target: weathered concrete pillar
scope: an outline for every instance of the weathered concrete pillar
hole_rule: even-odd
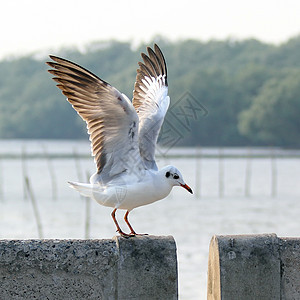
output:
[[[119,258],[118,265],[118,299],[173,299],[177,299],[177,273],[176,250],[174,238],[156,237],[154,243],[153,239],[145,238],[138,238],[126,239],[118,237]]]
[[[177,264],[175,240],[171,237],[144,236],[127,239],[116,237],[111,240],[0,240],[0,299],[114,299],[177,299],[178,290],[177,286]]]
[[[279,238],[274,234],[265,234],[261,235],[250,235],[214,236],[211,241],[209,253],[208,276],[208,283],[207,300],[215,299],[230,300],[234,299],[253,300],[267,299],[274,300],[290,300],[300,299],[300,239],[283,238]]]
[[[281,299],[284,300],[296,299],[300,299],[300,238],[282,238],[279,240],[279,244],[281,263]]]

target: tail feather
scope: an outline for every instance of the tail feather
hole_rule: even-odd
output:
[[[82,195],[86,197],[93,197],[93,191],[92,184],[88,184],[73,182],[69,182],[67,183],[71,186],[70,187],[76,190]]]

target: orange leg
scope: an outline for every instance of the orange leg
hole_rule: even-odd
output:
[[[128,237],[132,236],[131,234],[127,234],[122,231],[116,219],[115,214],[117,210],[118,209],[114,209],[111,215],[115,224],[117,228],[117,232],[123,237]]]
[[[124,219],[128,226],[131,231],[130,234],[133,235],[138,235],[136,233],[131,225],[128,220],[129,211],[128,210],[125,214]]]
[[[128,220],[128,216],[130,211],[127,211],[125,214],[124,219],[128,226],[131,231],[130,234],[132,236],[140,235],[138,236],[146,235],[148,234],[140,234],[136,233],[131,225]]]

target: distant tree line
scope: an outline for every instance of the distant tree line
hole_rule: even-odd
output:
[[[178,140],[173,136],[178,146],[267,146],[300,147],[300,37],[296,37],[278,46],[263,43],[254,39],[239,41],[232,40],[203,42],[195,40],[187,40],[172,42],[158,36],[154,41],[159,44],[165,55],[168,67],[169,94],[171,98],[171,106],[180,102],[182,116],[189,126]],[[0,61],[0,138],[65,139],[86,138],[86,129],[84,123],[60,93],[51,79],[51,75],[46,72],[47,68],[43,60],[30,56]],[[137,62],[141,60],[140,52],[145,52],[146,45],[140,45],[136,50],[129,42],[107,41],[92,43],[83,54],[76,49],[65,49],[53,54],[67,58],[87,68],[131,98],[136,74]],[[171,135],[180,134],[182,124],[178,123],[172,111],[168,113],[165,128],[170,124],[175,130],[163,130]],[[192,117],[189,105],[190,97],[206,110]]]

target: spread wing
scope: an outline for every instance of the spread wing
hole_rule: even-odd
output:
[[[102,80],[92,73],[76,64],[64,59],[54,56],[49,57],[55,62],[46,62],[52,69],[48,71],[56,77],[52,78],[58,83],[57,85],[77,112],[86,123],[91,142],[92,154],[95,158],[98,176],[96,180],[108,181],[114,176],[134,167],[135,168],[141,167],[141,162],[138,145],[138,130],[139,122],[137,114],[129,99],[123,94],[109,84]],[[130,164],[134,160],[134,165]]]
[[[154,48],[154,52],[149,46],[147,49],[148,55],[142,53],[143,63],[139,62],[133,96],[133,105],[137,112],[140,121],[139,126],[139,147],[141,156],[147,168],[158,170],[155,161],[155,148],[160,129],[162,124],[170,102],[170,99],[168,95],[167,70],[165,59],[159,47],[155,43]]]

